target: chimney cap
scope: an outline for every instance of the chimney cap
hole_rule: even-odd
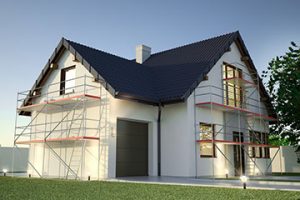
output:
[[[138,49],[141,50],[139,49],[147,51],[151,51],[151,47],[148,46],[143,44],[139,44],[141,45],[137,45],[136,48],[137,49]]]

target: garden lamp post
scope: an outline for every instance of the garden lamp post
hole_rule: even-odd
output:
[[[240,179],[243,184],[243,189],[246,189],[246,182],[248,181],[248,177],[244,175],[240,177]]]
[[[87,175],[88,175],[88,181],[92,180],[91,179],[91,173],[89,171]]]
[[[4,176],[6,176],[6,173],[9,171],[6,169],[1,170],[3,171]]]
[[[28,177],[31,178],[31,170],[28,170],[27,173],[28,173]]]
[[[226,179],[228,179],[228,175],[229,173],[228,169],[225,169],[225,175]]]

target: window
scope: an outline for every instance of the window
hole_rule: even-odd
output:
[[[235,107],[242,107],[243,99],[243,91],[241,85],[237,84],[239,82],[231,81],[233,82],[225,81],[232,78],[242,78],[242,70],[233,66],[229,65],[223,65],[223,78],[227,80],[224,80],[224,104],[227,105]]]
[[[251,146],[250,149],[250,157],[255,158],[256,156],[256,148],[253,146]],[[254,132],[250,132],[250,142],[252,143],[256,143],[256,137]]]
[[[199,124],[200,134],[200,140],[210,140],[214,139],[214,125],[212,124],[201,123]],[[215,157],[215,144],[209,143],[200,143],[200,156],[203,157]]]
[[[270,154],[269,147],[262,147],[254,146],[256,147],[251,147],[251,157],[256,158],[270,158]],[[251,143],[262,144],[268,144],[268,134],[266,133],[254,132],[250,132],[250,135]]]
[[[258,159],[259,158],[262,158],[263,156],[263,154],[262,147],[257,147],[257,148],[259,152],[258,156],[259,155]],[[261,139],[262,135],[261,133],[258,133],[260,139],[258,143],[261,144],[263,144]]]
[[[65,94],[74,93],[75,87],[75,66],[70,66],[72,67],[65,68],[61,70],[61,76],[60,93],[61,95]]]
[[[270,158],[270,151],[269,147],[264,147],[264,158]],[[268,134],[266,133],[262,133],[263,140],[263,144],[268,144]]]

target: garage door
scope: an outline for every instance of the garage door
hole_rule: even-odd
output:
[[[135,122],[123,120],[117,120],[117,151],[116,174],[117,177],[132,176],[148,176],[148,124],[146,123]]]

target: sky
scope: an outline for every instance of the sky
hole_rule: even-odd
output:
[[[67,1],[49,0],[28,0],[24,1],[8,0],[0,0],[0,87],[1,91],[0,106],[0,146],[12,146],[14,133],[16,110],[16,100],[17,92],[30,89],[39,74],[62,37],[81,43],[127,58],[135,58],[135,45],[144,44],[152,48],[152,52],[156,52],[239,30],[250,54],[259,72],[267,68],[269,62],[272,58],[284,54],[292,40],[300,45],[300,0],[253,0],[249,1],[243,0],[217,0],[203,1],[151,0],[146,1],[138,0],[117,1],[113,0],[106,1],[80,0]]]

